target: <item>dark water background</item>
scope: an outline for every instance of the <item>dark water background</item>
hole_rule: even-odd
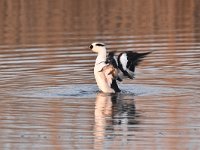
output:
[[[200,148],[200,28],[200,0],[90,0],[0,0],[0,150],[24,150],[39,149],[43,150],[86,149],[115,149],[160,150],[167,149],[196,150]],[[95,56],[87,47],[94,41],[105,42],[109,50],[115,50],[119,52],[127,50],[134,50],[139,52],[154,51],[141,64],[136,71],[136,79],[132,81],[128,80],[119,85],[123,92],[117,95],[107,95],[99,93],[93,75],[93,68]]]

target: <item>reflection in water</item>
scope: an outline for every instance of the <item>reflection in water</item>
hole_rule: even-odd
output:
[[[95,107],[95,119],[94,132],[95,140],[94,144],[94,148],[97,149],[97,148],[102,149],[106,131],[105,132],[107,124],[106,119],[110,118],[111,121],[112,115],[112,102],[111,97],[112,96],[101,93],[99,93],[96,98]]]
[[[121,137],[123,143],[126,143],[130,137],[134,135],[129,135],[129,128],[134,126],[132,125],[140,123],[137,120],[136,112],[135,108],[134,99],[128,99],[126,100],[123,95],[118,93],[114,94],[112,94],[98,93],[96,97],[95,108],[95,120],[94,131],[95,141],[94,145],[95,149],[103,149],[105,142],[106,139],[116,139],[119,134],[118,132],[120,132],[120,139]]]

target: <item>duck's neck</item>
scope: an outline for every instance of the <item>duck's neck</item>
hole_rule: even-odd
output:
[[[106,50],[107,49],[103,48],[98,52],[98,56],[97,56],[95,64],[98,64],[106,61]]]

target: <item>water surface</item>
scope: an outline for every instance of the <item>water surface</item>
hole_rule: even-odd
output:
[[[91,1],[66,0],[50,1],[46,0],[36,1],[0,1],[0,8],[0,125],[0,148],[5,150],[28,149],[142,149],[159,149],[198,149],[200,136],[200,116],[199,111],[200,105],[199,98],[200,90],[200,11],[200,0],[186,0],[150,1],[146,0],[136,1]],[[96,55],[91,52],[88,47],[94,41],[105,42],[109,50],[120,52],[127,50],[132,50],[140,52],[153,51],[138,67],[135,80],[127,80],[119,85],[122,90],[121,94],[107,95],[99,92],[93,76],[93,66]]]

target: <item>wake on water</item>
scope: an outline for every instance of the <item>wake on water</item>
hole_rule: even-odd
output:
[[[63,98],[61,97],[68,98],[90,98],[95,97],[99,90],[96,84],[75,84],[71,85],[61,86],[56,87],[40,88],[35,88],[31,90],[28,90],[18,91],[14,94],[23,97],[28,97],[45,98],[49,97],[50,98]],[[121,90],[122,90],[120,94],[127,95],[140,96],[156,94],[163,93],[168,93],[174,91],[174,90],[169,88],[145,85],[137,84],[122,84],[124,85],[120,85]]]

